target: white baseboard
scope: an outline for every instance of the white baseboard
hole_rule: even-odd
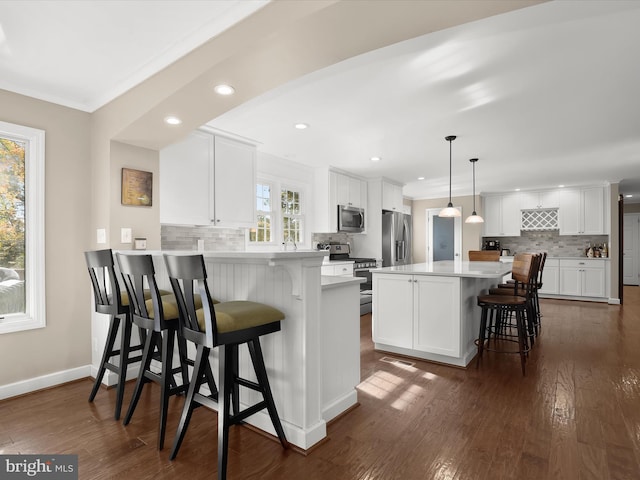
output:
[[[0,400],[28,393],[58,385],[90,376],[91,370],[91,365],[88,365],[72,369],[58,372],[10,384],[0,386]]]
[[[608,304],[613,305],[620,305],[620,299],[618,298],[609,298],[608,300]]]

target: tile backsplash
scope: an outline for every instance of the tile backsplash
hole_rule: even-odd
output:
[[[501,248],[508,248],[512,253],[536,251],[546,251],[550,257],[584,257],[586,248],[591,244],[592,246],[609,242],[609,235],[595,235],[591,236],[585,235],[561,235],[556,231],[523,231],[520,237],[484,237],[483,240],[496,240],[500,242]]]
[[[245,249],[245,234],[243,229],[222,228],[201,226],[161,225],[161,246],[162,250],[198,250],[198,240],[202,241],[202,249],[208,251],[241,251]]]
[[[318,243],[330,243],[353,244],[352,239],[350,234],[346,233],[312,233],[312,245],[314,246]]]

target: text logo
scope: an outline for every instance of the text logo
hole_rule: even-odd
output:
[[[78,480],[78,455],[0,455],[0,480],[38,479],[57,480]]]

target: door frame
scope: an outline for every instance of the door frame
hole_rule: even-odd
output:
[[[431,208],[425,210],[426,220],[426,247],[425,257],[428,263],[433,261],[433,250],[431,247],[433,243],[433,224],[432,217],[437,215],[443,209],[439,208]],[[454,217],[454,260],[462,260],[462,216]],[[463,211],[460,206],[455,206],[459,211]]]

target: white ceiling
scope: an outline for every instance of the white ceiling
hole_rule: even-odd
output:
[[[267,0],[3,0],[0,3],[0,88],[90,112],[107,103],[229,27],[267,4]]]
[[[440,197],[448,195],[449,151],[445,135],[458,135],[453,144],[453,195],[471,194],[471,166],[467,159],[477,156],[477,192],[603,182],[621,182],[622,193],[633,193],[640,202],[640,113],[637,90],[640,80],[640,1],[552,1],[431,34],[347,60],[279,87],[212,120],[210,125],[258,141],[260,150],[312,166],[330,165],[367,177],[389,177],[405,184],[404,194],[417,198]],[[91,1],[0,1],[0,88],[88,111],[96,109],[264,5],[265,1]],[[297,122],[309,123],[310,128],[300,132],[292,127]],[[371,163],[370,156],[380,156],[382,161]]]

